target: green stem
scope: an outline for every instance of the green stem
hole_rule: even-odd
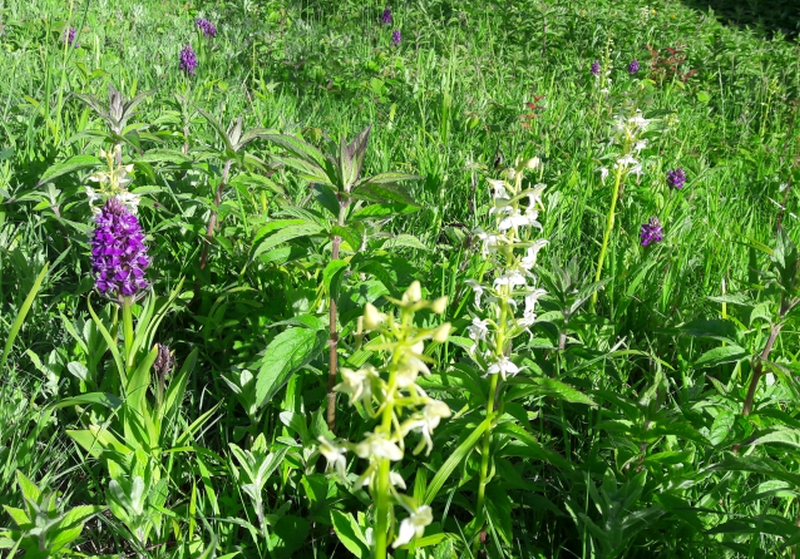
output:
[[[375,499],[376,503],[375,555],[375,559],[383,559],[387,558],[389,522],[390,494],[390,462],[388,458],[380,458],[378,465],[377,482]],[[382,412],[381,425],[382,431],[388,436],[391,432],[393,409],[394,378],[390,375],[388,386],[389,394]]]
[[[619,195],[619,191],[622,180],[622,176],[624,168],[624,165],[618,165],[615,180],[612,199],[609,211],[601,249],[597,264],[597,268],[594,281],[596,282],[600,281],[602,273],[602,268],[606,254],[611,233],[614,226],[616,206]],[[598,297],[598,291],[595,291],[592,296],[590,312],[594,313]]]
[[[125,365],[128,372],[132,370],[134,357],[132,348],[134,339],[132,308],[132,301],[130,297],[124,295],[122,301],[124,352]]]

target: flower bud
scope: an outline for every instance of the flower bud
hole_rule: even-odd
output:
[[[432,334],[432,339],[437,342],[441,343],[445,343],[448,339],[449,334],[451,327],[451,323],[447,322],[436,328]]]
[[[365,306],[364,315],[364,326],[368,331],[377,329],[382,324],[384,320],[383,316],[374,305],[368,302]]]
[[[412,304],[416,303],[421,300],[422,296],[421,291],[421,286],[420,282],[415,280],[409,287],[405,293],[403,294],[402,301],[405,304]]]
[[[431,309],[434,313],[438,314],[442,314],[446,309],[448,300],[447,295],[442,297],[438,298],[431,303]]]

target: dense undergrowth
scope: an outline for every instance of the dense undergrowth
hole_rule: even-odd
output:
[[[0,554],[7,556],[276,557],[794,557],[800,534],[800,393],[796,315],[800,294],[800,257],[797,251],[800,63],[794,8],[781,2],[755,9],[697,2],[421,1],[397,3],[258,0],[235,2],[7,2],[0,4],[0,458]]]

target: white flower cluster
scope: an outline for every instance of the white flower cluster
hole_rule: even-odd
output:
[[[614,137],[611,143],[619,143],[623,146],[622,154],[617,159],[613,166],[614,170],[624,174],[634,174],[640,177],[643,173],[643,167],[641,162],[637,157],[640,152],[647,147],[648,140],[640,138],[646,131],[651,121],[643,117],[641,111],[637,109],[633,116],[627,117],[621,115],[616,117],[613,127]],[[598,170],[601,174],[601,179],[604,184],[610,169],[601,166]]]
[[[413,451],[415,455],[425,449],[429,455],[433,448],[432,434],[443,418],[450,417],[451,411],[447,404],[430,396],[416,383],[420,374],[430,375],[428,364],[432,360],[424,354],[426,340],[442,343],[448,339],[451,326],[448,322],[434,328],[416,328],[412,322],[415,311],[426,308],[441,315],[447,307],[447,298],[443,297],[432,301],[422,300],[420,283],[415,281],[399,300],[388,299],[400,308],[399,320],[392,314],[381,313],[376,307],[367,303],[363,317],[364,328],[380,334],[366,345],[366,349],[383,352],[388,356],[381,371],[369,363],[356,370],[341,368],[342,380],[333,390],[347,394],[351,405],[362,405],[369,415],[380,420],[374,431],[365,433],[365,438],[358,443],[336,442],[320,437],[320,452],[342,481],[347,481],[345,452],[351,451],[358,457],[368,461],[367,468],[352,482],[355,488],[367,487],[375,499],[387,496],[408,510],[409,516],[401,522],[397,536],[391,544],[395,547],[409,543],[413,537],[421,537],[425,527],[433,521],[431,507],[417,505],[413,499],[398,492],[407,488],[404,479],[395,471],[388,469],[388,479],[380,480],[382,462],[399,462],[404,457],[405,437],[412,432],[420,433],[420,441]]]
[[[523,189],[524,170],[539,168],[540,162],[536,157],[506,171],[507,180],[489,180],[493,205],[489,212],[496,217],[494,231],[480,231],[477,236],[482,242],[482,253],[485,258],[490,258],[496,273],[490,285],[472,279],[465,281],[474,291],[476,309],[486,314],[484,318],[475,318],[466,330],[473,343],[469,351],[483,367],[488,375],[500,374],[503,379],[518,373],[520,369],[506,354],[502,345],[528,329],[536,321],[536,308],[539,298],[547,292],[536,285],[536,277],[531,271],[536,262],[539,251],[548,243],[546,239],[532,237],[531,230],[543,230],[538,217],[545,185],[539,184]],[[520,316],[518,311],[520,304],[524,306]]]
[[[131,174],[134,168],[133,164],[123,165],[119,163],[122,159],[120,144],[116,144],[113,151],[107,152],[100,148],[99,156],[107,162],[108,171],[98,171],[89,176],[87,180],[99,183],[99,193],[90,186],[84,186],[92,210],[95,215],[99,214],[102,206],[108,198],[115,197],[136,216],[137,212],[140,196],[126,190],[127,185],[132,182]],[[99,200],[99,205],[94,204]]]

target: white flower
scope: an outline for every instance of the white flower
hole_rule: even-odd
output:
[[[396,378],[398,386],[402,388],[408,387],[415,382],[419,373],[430,374],[430,370],[422,358],[424,350],[424,343],[419,341],[404,352],[403,359],[399,364]]]
[[[520,265],[524,270],[529,271],[536,263],[538,252],[549,242],[545,239],[537,239],[532,245],[527,248],[526,256],[520,261]]]
[[[380,377],[377,371],[372,365],[368,365],[356,371],[343,367],[341,371],[343,382],[334,387],[335,391],[342,392],[350,395],[350,401],[351,405],[358,401],[362,400],[366,402],[370,400],[372,393],[372,380]]]
[[[432,509],[428,505],[424,505],[412,512],[410,516],[402,521],[400,527],[398,536],[391,545],[395,548],[408,543],[414,538],[418,538],[423,536],[425,527],[431,524],[433,520]]]
[[[519,372],[519,367],[508,358],[504,356],[504,357],[490,365],[487,372],[490,375],[500,373],[501,377],[505,380],[508,374],[512,376]]]
[[[513,270],[496,278],[493,285],[494,289],[498,291],[498,287],[506,285],[512,290],[515,286],[526,285],[526,278],[517,270]]]
[[[472,319],[472,325],[467,327],[469,337],[477,343],[478,341],[485,340],[488,333],[488,320],[481,320],[476,317]]]
[[[422,418],[411,424],[410,429],[419,429],[423,439],[414,451],[415,454],[421,451],[423,445],[427,446],[427,450],[426,455],[429,455],[433,448],[433,443],[431,437],[433,431],[439,424],[442,417],[449,417],[451,414],[451,410],[444,402],[436,400],[430,400],[424,408]]]
[[[482,232],[478,234],[478,238],[483,241],[482,254],[485,258],[489,253],[493,253],[497,251],[497,248],[503,238],[494,234],[488,234]]]
[[[402,298],[402,302],[405,304],[412,304],[416,303],[420,301],[422,297],[421,292],[421,285],[419,281],[415,280],[409,287],[403,295]]]
[[[346,451],[345,447],[337,446],[321,435],[318,439],[320,441],[320,445],[319,449],[321,454],[326,458],[329,468],[333,467],[339,476],[344,479],[345,477],[346,460],[344,454]]]
[[[487,179],[491,187],[492,187],[490,193],[495,200],[503,198],[508,198],[505,182],[501,180],[491,179]]]
[[[605,167],[601,167],[598,169],[601,175],[601,180],[604,184],[606,179],[609,174],[609,169]]]
[[[376,330],[384,320],[385,316],[381,313],[378,310],[375,306],[368,302],[365,306],[364,317],[364,327],[368,330]]]
[[[633,148],[637,153],[639,152],[647,147],[648,140],[647,139],[643,139],[643,140],[638,141],[634,144]]]
[[[471,286],[475,294],[475,304],[477,309],[482,310],[481,305],[481,299],[484,292],[485,288],[474,279],[469,279],[465,281],[466,284]]]
[[[637,160],[630,154],[626,154],[626,155],[618,159],[616,164],[614,168],[621,167],[627,168],[628,172],[634,174],[638,176],[642,174],[642,167],[641,163]]]
[[[403,457],[403,452],[394,442],[387,439],[380,434],[374,433],[367,433],[367,438],[356,445],[355,452],[360,458],[386,458],[392,461],[400,461]]]
[[[547,292],[543,289],[535,289],[525,295],[525,309],[523,318],[518,321],[519,324],[526,327],[534,323],[536,318],[535,310],[535,306],[539,298]]]
[[[522,215],[518,211],[500,221],[498,225],[498,230],[501,232],[505,232],[513,227],[515,228],[522,227],[533,224],[539,224],[535,220],[531,220],[529,215]]]

